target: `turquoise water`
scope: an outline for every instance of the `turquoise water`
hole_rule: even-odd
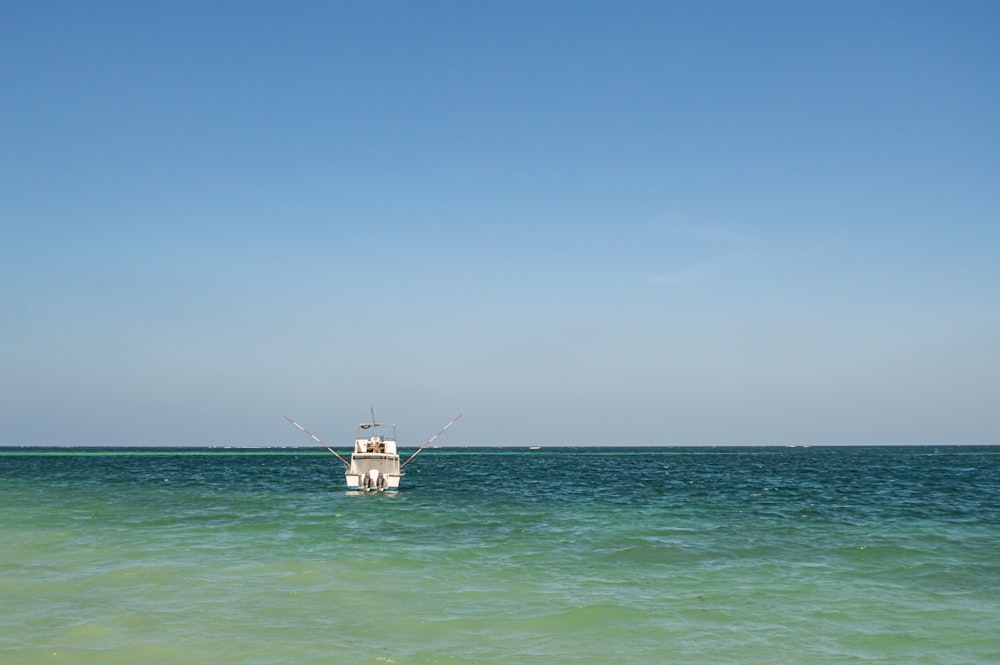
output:
[[[528,663],[949,664],[1000,663],[1000,447],[732,449],[446,449],[426,451],[409,466],[397,495],[347,495],[338,463],[324,450],[3,450],[0,456],[0,662],[10,665],[45,663],[101,664]]]

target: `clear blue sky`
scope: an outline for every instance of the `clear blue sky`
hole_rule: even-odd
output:
[[[288,414],[336,446],[347,444],[373,403],[378,417],[399,423],[401,443],[417,446],[459,411],[466,415],[440,442],[445,445],[998,443],[1000,437],[1000,5],[994,2],[400,2],[0,2],[0,445],[220,445],[309,444],[282,416]]]

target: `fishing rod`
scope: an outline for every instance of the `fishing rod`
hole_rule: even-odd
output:
[[[286,420],[309,436],[314,440],[320,444],[340,460],[345,466],[349,467],[350,463],[341,456],[329,446],[309,431],[299,424],[287,416],[283,416],[285,420]]]
[[[403,468],[426,447],[443,433],[463,415],[460,413],[454,418],[437,433],[426,442],[416,451],[400,466],[400,471]]]

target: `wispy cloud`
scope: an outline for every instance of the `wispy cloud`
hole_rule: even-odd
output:
[[[710,242],[719,245],[747,247],[759,244],[759,239],[752,235],[739,232],[717,226],[705,225],[703,226],[673,229],[677,235]]]
[[[665,263],[683,266],[652,273],[647,280],[653,286],[672,287],[689,284],[722,275],[727,279],[740,279],[755,271],[815,261],[843,249],[846,243],[840,240],[794,239],[776,236],[769,238],[746,233],[722,225],[710,224],[670,224],[651,229],[659,238],[659,246]]]
[[[838,240],[828,240],[806,248],[800,251],[793,259],[803,261],[810,260],[841,249],[847,246],[846,242]]]
[[[757,236],[737,230],[728,225],[706,222],[694,222],[673,221],[669,222],[652,223],[647,226],[647,232],[652,237],[661,239],[668,238],[681,239],[689,242],[698,241],[702,246],[727,247],[751,247],[759,244],[760,240]]]
[[[655,274],[649,277],[649,282],[654,285],[659,286],[674,286],[688,283],[696,281],[704,274],[706,268],[700,267],[695,268],[689,268],[671,272]]]
[[[712,224],[667,224],[650,230],[654,235],[659,236],[659,242],[665,256],[673,255],[670,262],[688,266],[651,274],[647,279],[651,285],[668,287],[688,284],[699,281],[720,270],[726,269],[727,265],[744,261],[745,257],[756,252],[760,242],[758,238],[723,226]]]

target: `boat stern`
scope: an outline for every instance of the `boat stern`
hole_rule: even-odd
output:
[[[367,470],[367,473],[349,472],[345,476],[346,484],[348,491],[375,492],[398,491],[399,487],[401,474],[384,473],[374,468]]]

